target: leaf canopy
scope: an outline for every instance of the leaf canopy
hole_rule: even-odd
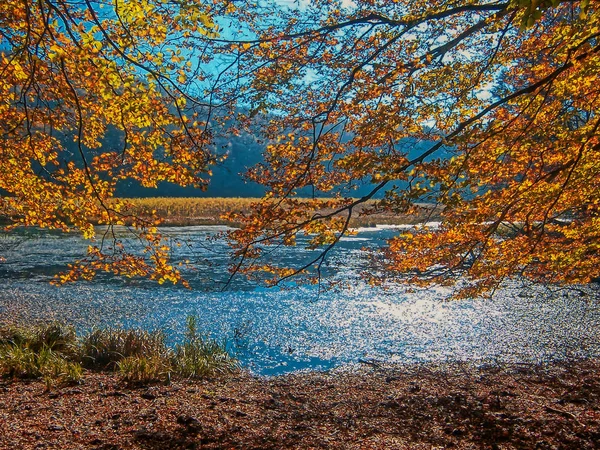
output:
[[[59,282],[92,277],[101,270],[128,276],[147,276],[160,282],[180,280],[180,273],[169,262],[169,251],[155,227],[155,218],[144,220],[131,216],[125,203],[114,198],[115,185],[123,180],[134,180],[149,188],[162,181],[204,187],[214,158],[209,149],[211,135],[208,120],[213,103],[203,100],[203,90],[207,77],[201,64],[186,64],[189,56],[201,50],[206,39],[217,37],[218,29],[210,17],[221,9],[198,1],[175,2],[156,0],[72,1],[68,0],[8,1],[0,3],[0,201],[0,215],[9,221],[9,228],[21,225],[81,232],[88,240],[97,236],[93,224],[107,224],[103,234],[90,245],[87,258],[71,265],[71,270],[60,277]],[[114,226],[126,224],[142,246],[142,254],[131,252],[115,237]],[[107,130],[119,139],[107,140]]]
[[[526,1],[439,1],[315,0],[302,10],[280,10],[280,24],[263,28],[251,22],[259,39],[240,46],[242,71],[252,80],[246,98],[261,109],[273,111],[264,135],[270,140],[264,164],[251,171],[251,178],[268,186],[269,194],[256,206],[256,213],[239,218],[246,226],[230,235],[241,269],[271,271],[275,283],[294,275],[316,276],[329,250],[347,233],[350,220],[367,200],[377,198],[376,204],[359,214],[411,212],[423,201],[443,207],[443,221],[438,228],[418,227],[390,240],[382,254],[374,256],[384,270],[367,274],[374,283],[396,279],[416,283],[451,283],[460,278],[462,286],[458,296],[471,296],[492,290],[505,278],[517,275],[543,282],[585,283],[599,277],[600,249],[600,159],[598,81],[600,58],[600,10],[597,2]],[[256,261],[265,258],[265,245],[294,244],[298,234],[312,234],[311,245],[325,246],[319,255],[294,267],[273,267]],[[296,195],[308,189],[331,195],[330,199],[297,200]],[[371,192],[359,198],[351,198],[354,187],[371,183]]]
[[[544,282],[586,283],[599,277],[600,249],[600,156],[598,83],[600,63],[600,9],[597,1],[523,0],[496,1],[314,0],[291,9],[276,2],[246,3],[155,0],[42,0],[35,2],[5,1],[0,6],[0,214],[12,224],[80,231],[87,238],[95,238],[94,223],[107,224],[106,233],[90,245],[87,258],[74,264],[60,281],[91,277],[99,270],[178,283],[182,276],[170,262],[170,250],[156,229],[156,218],[145,220],[129,216],[128,205],[114,197],[116,184],[130,178],[148,187],[163,181],[204,187],[217,156],[210,150],[213,138],[210,125],[217,106],[232,105],[235,99],[245,112],[238,117],[247,126],[260,126],[267,144],[263,162],[250,170],[248,177],[269,189],[250,213],[231,216],[243,226],[228,235],[236,260],[231,273],[270,273],[275,283],[296,275],[315,281],[328,252],[348,233],[351,217],[385,212],[391,214],[416,212],[424,202],[443,208],[443,222],[436,228],[423,226],[398,234],[376,258],[382,270],[366,274],[375,283],[392,280],[426,283],[452,283],[460,275],[463,297],[487,292],[514,274]],[[273,266],[265,249],[274,245],[296,245],[299,234],[311,236],[308,246],[322,250],[317,256],[292,267]],[[132,252],[111,233],[118,224],[127,224],[143,244],[143,254]],[[106,142],[107,129],[120,132],[119,142]],[[224,35],[218,24],[227,21],[229,27]],[[208,70],[216,60],[222,65],[220,70]],[[357,186],[369,192],[356,198]],[[310,199],[299,198],[308,191],[316,194]]]

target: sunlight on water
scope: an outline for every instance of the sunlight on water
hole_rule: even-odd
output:
[[[365,253],[361,248],[379,246],[399,230],[385,228],[365,229],[356,236],[346,238],[330,257],[327,272],[332,279],[351,280],[351,285],[319,294],[315,287],[289,285],[285,291],[254,286],[240,279],[227,291],[219,292],[227,275],[226,243],[213,237],[225,227],[183,227],[165,229],[169,235],[185,242],[175,257],[195,261],[198,270],[186,272],[194,290],[157,285],[145,280],[120,280],[103,274],[91,283],[83,282],[60,288],[49,286],[47,281],[69,262],[83,254],[87,244],[74,235],[48,234],[21,231],[19,245],[6,255],[7,261],[0,265],[0,318],[53,318],[69,321],[81,327],[117,325],[164,329],[173,341],[181,338],[185,318],[190,314],[198,314],[203,328],[217,336],[223,336],[245,366],[256,373],[269,375],[304,369],[326,369],[339,365],[372,360],[410,362],[457,360],[531,362],[600,355],[600,312],[597,286],[568,291],[521,285],[516,282],[507,285],[491,300],[447,301],[448,288],[410,289],[397,287],[386,290],[371,288],[358,278]],[[312,253],[297,248],[277,255],[280,261],[299,262]]]

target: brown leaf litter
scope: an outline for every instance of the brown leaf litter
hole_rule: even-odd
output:
[[[333,449],[419,449],[442,448],[473,449],[600,449],[600,361],[588,361],[540,366],[516,365],[478,367],[466,364],[388,366],[368,366],[360,370],[338,370],[327,373],[308,372],[272,378],[259,378],[243,373],[220,380],[176,381],[171,384],[140,387],[126,387],[115,374],[87,373],[82,385],[57,387],[48,390],[41,381],[0,381],[0,449],[7,449]]]

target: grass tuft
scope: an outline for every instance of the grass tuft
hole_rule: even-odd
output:
[[[129,384],[145,384],[153,382],[166,381],[170,381],[172,369],[169,359],[164,357],[164,355],[156,355],[152,356],[131,356],[123,359],[117,363],[122,380]]]
[[[0,345],[5,344],[12,344],[24,348],[28,348],[35,352],[39,352],[45,348],[67,355],[74,356],[77,350],[77,339],[74,327],[58,322],[41,322],[36,324],[27,326],[23,325],[18,325],[0,326]]]
[[[128,357],[164,357],[168,352],[165,342],[165,335],[160,331],[151,332],[138,329],[127,329],[107,328],[94,330],[82,338],[80,345],[83,364],[89,368],[97,368],[103,370],[113,370],[117,368],[117,363]]]
[[[27,346],[22,346],[15,344],[8,344],[0,347],[0,375],[7,377],[24,379],[37,378],[42,378],[46,380],[55,380],[61,383],[76,383],[80,381],[83,374],[81,365],[78,362],[70,361],[62,354],[47,347],[35,350]]]
[[[161,331],[151,332],[139,329],[121,329],[115,328],[97,329],[78,339],[73,327],[54,322],[29,326],[0,326],[0,376],[18,379],[42,378],[49,388],[55,383],[77,383],[83,378],[83,367],[100,370],[118,371],[125,382],[131,384],[143,384],[160,381],[169,381],[172,375],[188,378],[213,377],[230,373],[238,369],[238,362],[229,355],[225,345],[198,331],[196,317],[188,317],[184,342],[171,350],[165,345],[165,334]]]
[[[198,378],[213,377],[234,372],[239,368],[237,361],[227,352],[225,344],[220,343],[216,340],[206,335],[200,334],[197,327],[197,320],[195,316],[190,316],[187,320],[187,328],[184,343],[176,346],[173,358],[174,371],[180,376],[188,378]]]

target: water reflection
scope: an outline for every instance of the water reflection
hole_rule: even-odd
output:
[[[169,235],[186,243],[178,250],[177,258],[195,261],[198,269],[185,273],[194,290],[158,285],[144,280],[121,280],[105,275],[90,283],[83,282],[59,288],[47,285],[49,278],[83,253],[87,244],[74,235],[22,232],[20,245],[7,254],[7,262],[0,265],[0,317],[51,318],[73,321],[79,327],[118,325],[166,329],[170,340],[180,339],[187,314],[198,314],[201,326],[218,336],[223,336],[248,368],[259,374],[276,374],[302,369],[325,369],[362,360],[408,361],[461,360],[465,359],[533,362],[574,357],[600,355],[600,316],[597,287],[588,287],[579,291],[558,291],[538,286],[507,285],[493,300],[447,301],[448,290],[442,289],[374,289],[361,282],[357,275],[364,257],[363,247],[378,246],[396,231],[387,229],[368,229],[344,240],[329,261],[328,274],[335,279],[352,279],[352,287],[340,287],[321,295],[310,285],[280,290],[258,287],[238,279],[227,292],[219,292],[221,284],[226,278],[226,244],[215,234],[224,230],[211,227],[168,228]],[[293,253],[280,252],[276,257],[287,261],[310,256],[296,248]]]

